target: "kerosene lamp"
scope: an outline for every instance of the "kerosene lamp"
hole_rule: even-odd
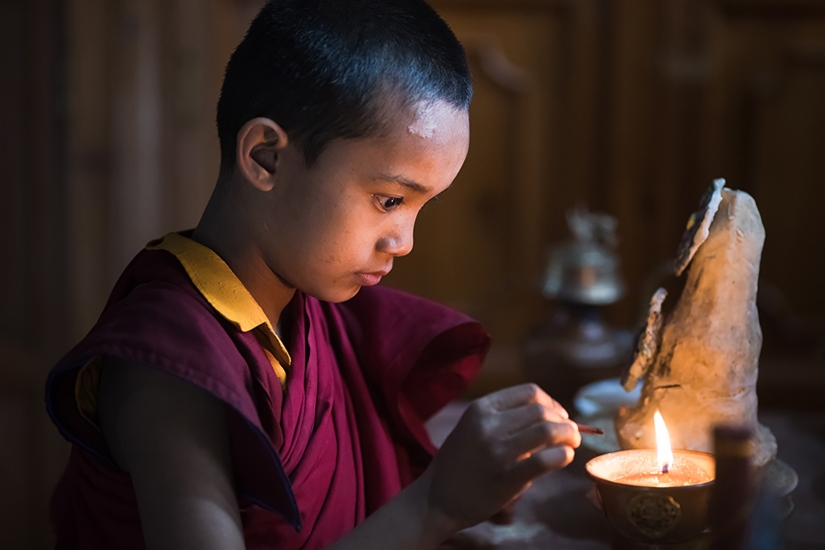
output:
[[[565,407],[572,411],[573,396],[578,388],[596,380],[617,376],[632,356],[633,340],[629,332],[608,327],[603,320],[604,307],[620,299],[624,293],[624,285],[619,272],[619,261],[616,249],[616,219],[610,216],[577,209],[568,212],[567,219],[573,240],[555,246],[551,249],[542,287],[542,296],[555,302],[553,313],[547,322],[535,328],[526,340],[523,349],[525,378],[540,385]]]

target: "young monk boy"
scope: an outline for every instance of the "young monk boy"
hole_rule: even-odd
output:
[[[217,114],[222,166],[215,191],[196,229],[152,241],[123,272],[95,328],[51,371],[46,402],[54,422],[73,446],[69,465],[55,492],[51,511],[60,549],[291,549],[296,548],[432,549],[457,531],[489,518],[524,490],[536,476],[568,465],[581,438],[564,410],[533,385],[502,390],[475,402],[436,455],[422,422],[459,393],[476,372],[488,347],[488,336],[477,323],[440,305],[375,285],[413,245],[413,225],[421,207],[449,187],[467,156],[471,83],[463,50],[445,23],[421,0],[272,0],[259,14],[228,64]]]

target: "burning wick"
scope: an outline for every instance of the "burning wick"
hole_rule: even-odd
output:
[[[576,425],[580,433],[584,434],[597,435],[604,435],[604,430],[600,428],[590,426],[576,423]]]
[[[658,410],[654,413],[654,421],[657,446],[657,456],[659,468],[662,474],[668,474],[673,464],[673,455],[669,435],[666,426],[662,417]]]
[[[626,450],[608,454],[588,462],[587,469],[590,476],[597,480],[597,485],[602,480],[626,486],[649,488],[662,488],[681,487],[706,484],[714,479],[712,455],[687,451],[672,451],[670,438],[661,414],[657,411],[654,415],[656,450],[648,449]],[[679,465],[675,466],[674,457],[679,456]]]

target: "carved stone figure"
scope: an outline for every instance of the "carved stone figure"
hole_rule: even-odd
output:
[[[775,457],[777,448],[773,433],[758,423],[756,386],[762,337],[756,306],[757,280],[765,233],[755,201],[746,193],[723,188],[724,180],[717,180],[690,221],[674,268],[679,275],[687,266],[686,284],[674,310],[661,322],[659,314],[663,297],[660,292],[652,302],[652,312],[635,362],[626,375],[625,387],[630,390],[640,378],[645,382],[638,405],[620,414],[615,421],[617,437],[622,448],[652,448],[656,445],[652,417],[657,408],[665,419],[674,448],[713,452],[712,429],[717,424],[747,425],[756,433],[752,458],[755,466],[763,466]]]

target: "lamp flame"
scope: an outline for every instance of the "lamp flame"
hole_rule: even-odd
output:
[[[673,454],[669,435],[666,426],[662,417],[658,410],[654,413],[654,421],[657,446],[657,456],[659,468],[662,473],[668,473],[673,464]]]

